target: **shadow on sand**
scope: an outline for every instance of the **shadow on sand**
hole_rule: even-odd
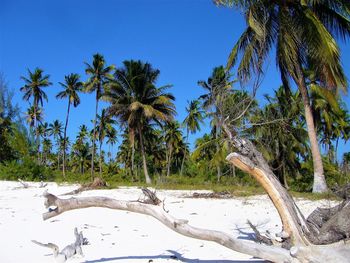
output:
[[[175,251],[171,250],[166,250],[172,255],[165,255],[143,256],[126,256],[122,257],[102,258],[94,260],[86,261],[84,262],[87,263],[95,263],[113,261],[131,260],[133,259],[137,260],[138,259],[150,260],[155,259],[153,260],[160,259],[170,259],[177,260],[181,262],[192,263],[262,263],[266,261],[258,259],[254,260],[210,260],[192,259],[183,257],[181,254]]]

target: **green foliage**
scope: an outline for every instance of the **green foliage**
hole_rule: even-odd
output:
[[[308,160],[303,163],[301,167],[300,172],[297,177],[291,180],[291,190],[299,192],[309,192],[312,190],[313,178],[313,171],[312,160]],[[344,185],[350,182],[350,175],[347,175],[341,171],[337,165],[333,163],[326,157],[324,157],[323,160],[327,185],[332,189],[336,187]]]
[[[27,157],[20,161],[15,160],[6,162],[0,165],[0,180],[15,180],[20,179],[28,181],[54,181],[55,177],[54,171],[42,165],[37,164],[32,158]]]

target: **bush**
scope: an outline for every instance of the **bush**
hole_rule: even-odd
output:
[[[36,161],[32,160],[32,159],[28,157],[21,160],[15,160],[6,162],[0,165],[0,179],[5,180],[16,180],[20,179],[28,181],[53,181],[55,178],[54,172],[50,169],[42,165],[37,164]]]

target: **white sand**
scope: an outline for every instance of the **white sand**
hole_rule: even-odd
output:
[[[44,200],[42,194],[45,189],[37,187],[39,183],[30,183],[31,187],[24,190],[18,182],[0,181],[0,262],[8,263],[15,262],[55,262],[50,249],[31,243],[33,239],[43,243],[51,242],[57,244],[61,249],[74,241],[74,227],[78,228],[89,241],[90,245],[83,246],[84,257],[76,256],[66,262],[197,262],[201,263],[218,262],[232,263],[245,262],[263,262],[250,256],[232,251],[217,244],[185,237],[170,230],[155,219],[148,216],[121,211],[98,208],[92,208],[70,211],[46,221],[42,220],[42,213],[46,211],[43,204]],[[201,199],[183,198],[189,195],[194,191],[166,191],[160,190],[156,192],[161,199],[165,198],[166,207],[174,217],[189,220],[190,225],[216,230],[224,231],[238,238],[247,239],[251,237],[252,230],[246,225],[247,218],[262,231],[268,230],[273,233],[280,232],[281,224],[276,211],[267,196],[257,196],[246,198],[222,199]],[[134,188],[123,188],[114,190],[100,190],[84,192],[78,196],[105,196],[125,200],[137,200],[141,195],[141,190]],[[318,206],[330,206],[329,201],[315,201],[298,200],[298,204],[305,216]],[[54,183],[49,183],[46,188],[51,193],[58,195],[76,189],[78,186],[58,186]],[[175,255],[177,259],[170,257]]]

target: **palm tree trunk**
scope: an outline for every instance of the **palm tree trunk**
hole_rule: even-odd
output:
[[[320,193],[327,192],[328,190],[325,178],[324,173],[323,165],[320,151],[317,139],[317,136],[315,128],[314,119],[312,114],[312,110],[310,105],[310,101],[305,81],[301,68],[298,64],[296,67],[298,79],[294,79],[299,89],[302,96],[304,106],[306,123],[307,127],[308,135],[310,141],[310,145],[313,161],[314,172],[313,193]]]
[[[217,182],[220,182],[220,179],[222,175],[220,164],[218,164],[217,167]],[[221,124],[217,123],[216,128],[215,134],[216,140],[219,138],[219,132],[220,134],[219,130],[221,126]],[[216,147],[218,153],[220,151],[220,147],[218,141],[216,141]],[[219,117],[218,118],[219,120]]]
[[[64,149],[63,154],[63,171],[62,169],[63,174],[63,178],[67,177],[66,176],[65,172],[66,164],[66,150],[65,152],[66,146],[66,132],[68,124],[70,109],[70,103],[71,105],[69,98],[68,99],[68,106],[66,120],[64,131],[64,135],[63,148]]]
[[[134,166],[135,152],[135,136],[134,132],[135,131],[130,131],[130,127],[129,130],[129,132],[131,132],[130,137],[131,146],[132,150],[131,157],[131,174],[133,182],[135,179],[134,172],[135,164]]]
[[[146,181],[146,184],[151,184],[152,182],[150,177],[149,176],[148,172],[146,159],[145,152],[144,148],[142,134],[140,126],[138,130],[139,134],[140,144],[141,152],[142,156],[143,164],[144,173]]]
[[[91,169],[91,175],[92,181],[94,178],[94,164],[95,148],[96,130],[96,123],[98,108],[99,95],[98,93],[99,87],[96,91],[96,104],[95,113],[94,124],[93,135],[92,148],[93,146],[92,152]]]
[[[167,175],[165,176],[169,177],[170,173],[171,162],[172,156],[172,147],[173,149],[172,145],[169,145],[169,152],[167,166]]]
[[[60,168],[60,154],[59,143],[56,144],[58,144],[57,159],[57,163],[58,161],[57,166],[57,170],[61,169]]]
[[[36,137],[37,151],[37,162],[40,163],[40,148],[39,135],[37,119],[37,107],[34,102],[34,124]]]
[[[186,153],[187,153],[185,149],[184,155],[181,166],[180,175],[181,177],[183,173],[183,171],[184,164],[186,157]],[[189,129],[187,127],[186,138],[186,146],[188,143]]]
[[[99,152],[99,156],[100,154],[99,159],[99,175],[101,178],[102,170],[102,141],[100,141]]]

